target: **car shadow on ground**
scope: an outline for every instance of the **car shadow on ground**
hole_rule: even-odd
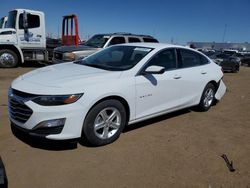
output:
[[[15,137],[31,147],[46,150],[56,151],[69,150],[73,150],[77,148],[77,141],[75,140],[59,141],[51,140],[47,140],[43,138],[38,138],[29,136],[29,135],[18,132],[12,130],[12,132],[15,136]]]
[[[81,146],[88,147],[88,148],[93,147],[86,140],[82,139],[78,140],[66,141],[54,141],[34,137],[18,132],[12,130],[13,133],[18,139],[32,147],[35,148],[46,150],[56,151],[69,150],[73,150],[77,148],[77,144],[78,142]],[[163,115],[147,120],[131,125],[127,125],[123,130],[123,134],[125,134],[131,131],[138,129],[155,124],[156,123],[169,119],[182,115],[183,115],[191,112],[195,110],[191,108],[187,109],[186,109],[178,111]]]

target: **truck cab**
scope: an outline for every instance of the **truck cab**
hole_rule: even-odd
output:
[[[43,12],[25,9],[16,9],[9,12],[8,16],[8,20],[4,28],[0,28],[0,67],[14,67],[22,63],[26,60],[39,61],[46,61],[48,57],[46,47],[45,24],[45,18]]]

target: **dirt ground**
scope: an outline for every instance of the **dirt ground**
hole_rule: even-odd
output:
[[[117,141],[110,145],[94,148],[81,144],[74,145],[70,144],[53,145],[47,144],[34,144],[32,140],[23,141],[15,137],[10,130],[7,108],[7,92],[11,81],[19,75],[34,69],[27,67],[12,69],[0,69],[0,154],[5,165],[10,188],[32,188],[93,187],[203,187],[211,188],[216,187],[250,187],[250,67],[242,67],[239,73],[225,73],[224,80],[227,86],[228,90],[222,101],[205,113],[197,112],[190,110],[184,110],[137,124],[128,127]],[[220,155],[226,154],[235,167],[236,172],[230,172]]]

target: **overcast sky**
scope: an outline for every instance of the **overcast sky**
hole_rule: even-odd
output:
[[[46,0],[39,1],[29,0],[8,0],[0,4],[0,17],[7,15],[8,11],[17,8],[24,8],[38,10],[45,12],[46,18],[46,33],[51,33],[56,37],[61,31],[61,26],[62,16],[73,13],[78,15],[80,36],[84,39],[97,33],[122,32],[128,32],[140,34],[148,34],[152,35],[162,42],[172,42],[182,44],[191,41],[209,41],[222,42],[224,33],[225,33],[224,40],[228,42],[250,42],[250,0],[177,0],[173,1],[153,0],[144,1],[128,0],[121,1],[117,0],[107,0],[103,1],[91,0],[62,0],[58,1]]]

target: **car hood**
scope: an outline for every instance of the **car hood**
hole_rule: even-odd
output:
[[[73,45],[71,46],[63,46],[55,48],[54,51],[65,53],[63,52],[67,52],[82,51],[91,51],[97,49],[97,48],[92,47],[84,45],[81,45],[77,46]]]
[[[65,63],[63,64],[55,65],[42,68],[35,70],[18,77],[17,79],[13,81],[11,87],[14,89],[28,93],[37,94],[41,94],[45,95],[50,94],[64,94],[79,93],[83,93],[87,85],[92,85],[98,83],[100,84],[104,82],[115,80],[120,77],[121,73],[120,71],[115,72],[113,71],[108,71],[96,68],[94,68],[78,64],[72,63]]]

